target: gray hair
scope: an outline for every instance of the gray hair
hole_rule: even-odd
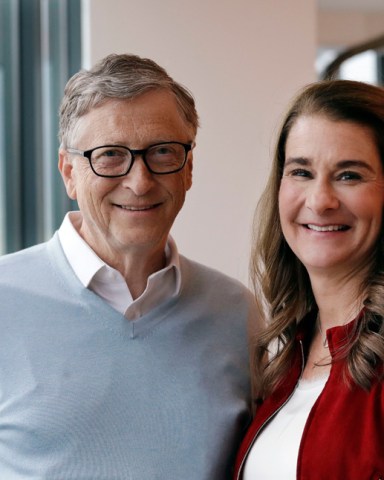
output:
[[[65,147],[78,119],[92,109],[113,98],[124,99],[133,98],[149,91],[163,89],[173,93],[181,113],[185,120],[192,128],[195,136],[199,125],[199,121],[193,97],[186,88],[172,79],[165,70],[152,60],[129,54],[110,54],[89,70],[82,70],[72,76],[65,87],[64,94],[60,107],[59,116],[59,140]]]

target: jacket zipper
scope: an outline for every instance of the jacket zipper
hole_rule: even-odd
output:
[[[236,480],[240,480],[240,476],[242,471],[242,469],[250,451],[254,444],[259,434],[265,426],[286,404],[291,398],[297,388],[298,382],[295,387],[289,396],[281,406],[263,422],[253,439],[247,450],[239,467],[238,473],[236,479]],[[304,353],[302,341],[301,339],[299,342],[300,343],[302,362],[300,379],[303,373],[305,361],[304,360]]]

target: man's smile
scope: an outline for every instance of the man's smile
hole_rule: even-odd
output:
[[[140,206],[127,205],[113,204],[116,206],[122,209],[130,211],[134,211],[134,212],[138,211],[142,211],[151,210],[160,206],[162,204],[160,203],[154,203],[156,204],[152,204]]]

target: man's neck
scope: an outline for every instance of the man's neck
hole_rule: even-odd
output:
[[[145,290],[149,276],[165,267],[166,263],[166,258],[164,250],[161,255],[158,254],[153,256],[147,256],[138,254],[128,255],[122,259],[119,259],[115,262],[106,262],[121,273],[127,284],[133,300],[139,297]]]
[[[155,244],[151,243],[133,244],[122,245],[114,239],[111,240],[100,236],[96,238],[86,230],[83,222],[77,230],[86,243],[90,246],[103,262],[120,272],[127,284],[133,300],[139,297],[145,290],[149,276],[165,267],[166,261],[165,246],[166,248],[167,237],[160,240]]]

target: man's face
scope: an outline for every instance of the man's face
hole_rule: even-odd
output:
[[[141,157],[136,159],[128,175],[117,178],[98,177],[92,171],[87,158],[61,150],[59,154],[59,166],[69,197],[77,200],[83,219],[79,233],[104,261],[116,259],[130,252],[139,253],[143,255],[162,255],[168,235],[175,218],[184,203],[186,192],[192,185],[192,152],[188,152],[188,160],[183,170],[176,173],[164,175],[155,175],[148,171]],[[144,149],[153,144],[170,141],[193,143],[193,132],[179,112],[175,98],[168,92],[159,90],[148,92],[133,99],[112,99],[93,109],[79,119],[74,130],[70,147],[82,150],[86,150],[105,145],[120,145],[135,149]]]

